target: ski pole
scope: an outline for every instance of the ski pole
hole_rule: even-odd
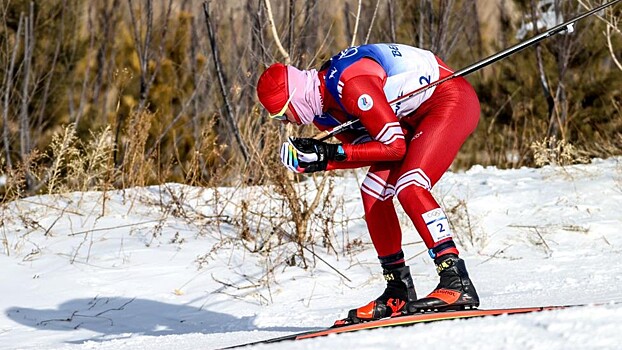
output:
[[[447,77],[440,79],[388,102],[391,106],[408,99],[430,88],[457,77],[465,76],[520,51],[537,43],[549,37],[560,33],[566,30],[569,34],[574,31],[574,24],[578,21],[615,4],[622,0],[613,0],[581,14],[542,33],[490,56],[484,59],[455,72]],[[360,120],[355,118],[344,123],[330,130],[323,131],[312,138],[323,141],[350,128]]]

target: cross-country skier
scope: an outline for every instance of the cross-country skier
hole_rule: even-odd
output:
[[[342,144],[332,144],[310,138],[291,138],[281,146],[280,154],[283,164],[294,172],[303,173],[370,166],[361,188],[366,223],[380,262],[387,285],[383,294],[366,305],[349,311],[347,318],[337,321],[336,326],[399,315],[406,309],[411,311],[446,310],[478,307],[479,299],[452,237],[446,214],[431,194],[431,189],[449,167],[465,140],[475,129],[479,119],[480,105],[474,89],[464,78],[455,78],[398,103],[390,102],[421,87],[450,75],[452,70],[430,51],[400,44],[372,44],[347,48],[331,58],[320,70],[303,70],[277,63],[269,67],[260,77],[257,86],[258,98],[272,118],[299,125],[313,124],[321,130],[327,130],[355,118],[361,120],[352,129],[335,135]],[[426,245],[437,267],[441,283],[423,299],[417,299],[412,278],[401,247],[402,233],[392,199],[395,195]]]

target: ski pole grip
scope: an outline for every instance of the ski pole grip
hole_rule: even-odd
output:
[[[313,136],[313,139],[320,140],[324,140],[330,137],[331,135],[332,134],[328,131],[323,131]]]

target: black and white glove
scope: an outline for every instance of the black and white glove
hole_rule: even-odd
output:
[[[309,173],[326,170],[328,161],[333,160],[342,161],[346,159],[345,152],[340,144],[331,144],[311,138],[294,138],[290,137],[287,142],[284,142],[280,151],[282,163],[289,169],[297,173]]]

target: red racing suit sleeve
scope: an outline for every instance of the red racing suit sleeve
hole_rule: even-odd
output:
[[[332,170],[345,169],[353,169],[360,168],[372,165],[375,161],[349,161],[329,161],[326,170],[328,171]],[[341,142],[342,145],[347,145],[352,144],[361,136],[349,131],[345,131],[340,133],[333,136],[334,137]],[[314,125],[321,131],[329,130],[331,128],[318,124]]]
[[[383,68],[375,61],[365,58],[348,67],[341,75],[342,95],[341,101],[346,113],[358,118],[373,140],[362,144],[343,143],[343,148],[347,157],[344,162],[329,162],[328,169],[339,169],[359,167],[380,161],[397,161],[402,159],[406,152],[406,143],[403,130],[392,108],[386,99],[383,88],[387,76]]]
[[[349,161],[329,161],[326,170],[328,171],[332,170],[345,169],[354,169],[369,166],[375,162],[371,161]],[[341,145],[351,144],[357,137],[357,135],[353,135],[347,131],[333,136],[336,138],[343,144]],[[324,131],[330,128],[320,125],[316,125],[320,131]]]

